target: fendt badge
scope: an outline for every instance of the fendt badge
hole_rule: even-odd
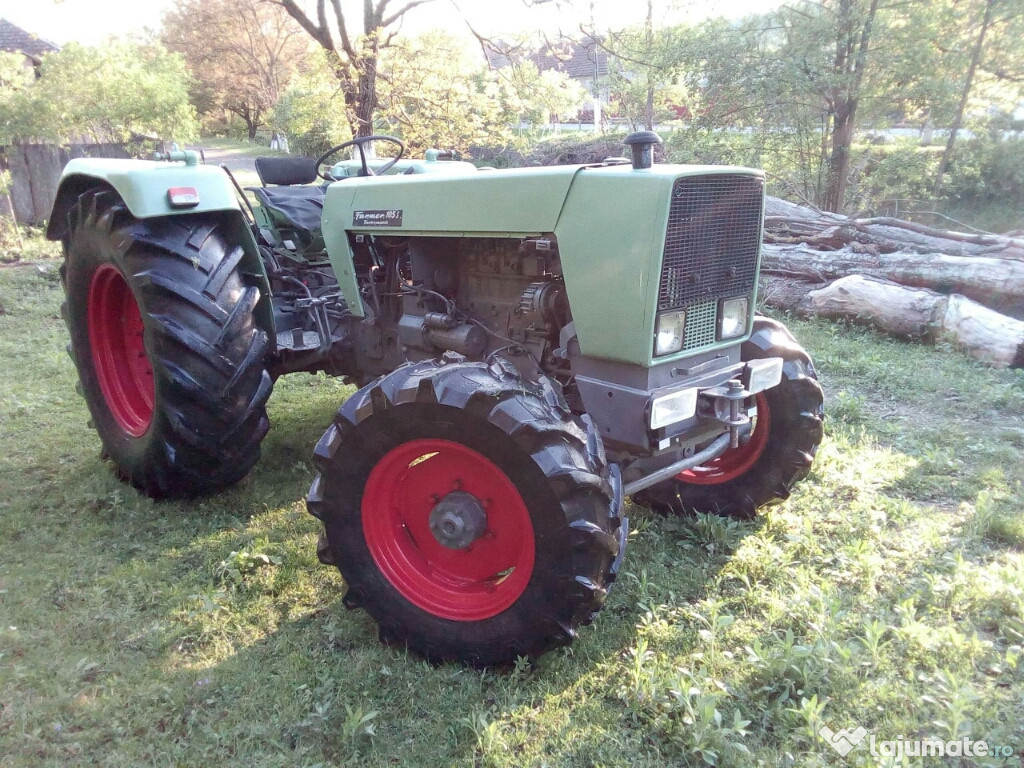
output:
[[[353,212],[353,227],[363,226],[374,227],[401,227],[403,219],[403,209],[391,209],[389,210],[357,210]]]

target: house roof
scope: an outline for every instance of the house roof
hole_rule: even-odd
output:
[[[549,42],[531,58],[541,72],[553,69],[575,78],[602,76],[608,74],[607,53],[594,38],[588,36],[578,41],[565,40],[558,42]]]
[[[607,54],[596,39],[587,36],[579,40],[546,41],[543,47],[531,53],[521,53],[517,50],[501,51],[487,49],[486,53],[489,65],[497,69],[508,66],[515,61],[527,60],[533,62],[541,72],[551,70],[562,72],[573,78],[584,78],[608,75]]]
[[[35,62],[39,62],[44,54],[61,50],[59,46],[23,29],[4,19],[0,19],[0,51],[20,53],[30,58]]]

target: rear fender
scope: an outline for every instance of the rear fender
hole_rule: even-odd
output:
[[[257,323],[270,335],[271,341],[275,338],[270,286],[256,241],[242,212],[235,188],[226,173],[216,166],[134,160],[81,158],[70,161],[62,173],[46,233],[50,240],[62,240],[68,232],[68,214],[81,194],[98,187],[113,189],[123,201],[133,216],[140,220],[171,216],[191,216],[204,213],[221,215],[228,222],[232,240],[243,248],[244,255],[240,264],[242,270],[253,277],[263,296],[256,309]],[[186,208],[171,207],[168,190],[175,187],[192,187],[198,192],[199,204]]]

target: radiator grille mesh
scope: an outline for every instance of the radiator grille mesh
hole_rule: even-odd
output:
[[[674,184],[667,231],[659,292],[659,311],[687,308],[696,303],[703,305],[709,299],[747,295],[753,290],[760,244],[760,231],[763,212],[763,179],[746,175],[718,174],[680,178]]]
[[[691,305],[687,311],[685,322],[683,349],[692,349],[712,344],[716,341],[717,321],[717,301],[709,301]]]

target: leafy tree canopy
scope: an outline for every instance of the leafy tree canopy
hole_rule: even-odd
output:
[[[189,79],[182,59],[159,45],[116,43],[94,48],[71,43],[58,52],[44,56],[39,80],[10,83],[0,74],[0,103],[3,107],[0,120],[0,142],[68,142],[73,141],[118,142],[143,134],[187,142],[196,136],[198,126],[188,96]]]
[[[294,74],[304,66],[310,44],[300,27],[280,6],[260,0],[182,0],[176,8],[164,17],[163,43],[171,50],[183,54],[194,81],[193,101],[201,114],[213,116],[224,110],[237,116],[245,123],[250,141],[263,125]]]
[[[343,93],[331,67],[326,53],[319,49],[314,51],[306,58],[304,67],[296,72],[276,103],[268,118],[269,127],[288,135],[292,152],[317,157],[330,147],[348,140],[352,137]]]

